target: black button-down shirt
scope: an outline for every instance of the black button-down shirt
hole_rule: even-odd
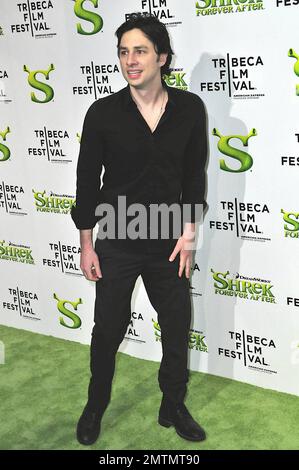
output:
[[[191,92],[170,87],[162,80],[163,87],[168,91],[168,100],[163,114],[153,133],[143,117],[131,95],[129,85],[115,93],[97,100],[88,109],[84,121],[77,167],[76,205],[71,208],[71,216],[78,229],[92,229],[101,218],[94,213],[98,203],[108,203],[117,208],[117,199],[119,195],[126,196],[126,207],[133,203],[140,203],[149,208],[150,204],[172,203],[191,204],[193,209],[189,222],[196,222],[194,204],[204,204],[205,184],[205,167],[207,152],[206,117],[203,102],[199,96]],[[148,251],[171,251],[178,237],[170,237],[170,240],[154,239],[122,239],[110,240],[121,249]],[[103,176],[102,187],[100,177],[103,165],[105,170]]]

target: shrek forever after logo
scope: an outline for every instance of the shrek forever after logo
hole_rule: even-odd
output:
[[[189,332],[188,346],[190,350],[192,350],[200,352],[208,352],[208,348],[206,340],[206,336],[200,331],[194,329],[190,329]],[[157,320],[152,319],[152,324],[153,324],[155,340],[161,342],[161,328]]]
[[[3,260],[17,262],[25,264],[35,264],[33,256],[31,247],[27,245],[13,243],[11,241],[7,243],[5,240],[0,240],[0,260]]]
[[[38,212],[47,212],[65,214],[69,214],[73,205],[75,205],[75,197],[65,194],[58,194],[51,191],[49,195],[47,195],[46,191],[38,191],[32,190],[34,197],[35,207]]]
[[[214,282],[214,291],[216,295],[224,296],[259,302],[276,303],[273,291],[273,286],[270,280],[266,280],[254,277],[245,276],[237,273],[233,276],[229,276],[230,272],[229,271],[223,272],[216,272],[211,268],[212,277]]]
[[[195,2],[196,14],[198,17],[216,15],[223,15],[235,13],[248,13],[255,12],[264,10],[264,0],[200,0]]]
[[[283,213],[284,229],[284,236],[287,238],[298,239],[299,237],[299,212],[288,212],[282,209],[281,210],[282,215]]]
[[[185,77],[186,73],[187,72],[184,72],[182,68],[172,68],[171,71],[170,75],[164,75],[163,78],[165,82],[166,82],[168,86],[184,90],[188,90],[188,84]]]

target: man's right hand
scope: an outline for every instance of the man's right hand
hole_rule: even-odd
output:
[[[90,280],[91,281],[96,281],[100,278],[102,278],[102,274],[101,272],[99,258],[97,254],[93,248],[89,247],[90,248],[86,248],[82,249],[80,259],[80,267],[86,279]]]

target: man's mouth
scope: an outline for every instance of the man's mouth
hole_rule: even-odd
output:
[[[129,77],[134,78],[138,77],[140,76],[142,71],[140,70],[128,70],[127,72]]]

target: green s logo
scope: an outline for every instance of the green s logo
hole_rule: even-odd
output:
[[[240,166],[237,170],[229,167],[224,159],[220,159],[220,168],[225,171],[235,173],[239,173],[247,171],[251,168],[253,164],[253,160],[250,154],[246,152],[239,149],[233,147],[229,145],[230,139],[235,138],[240,139],[244,146],[248,146],[248,141],[250,137],[258,135],[256,129],[252,129],[247,136],[237,135],[233,135],[225,136],[221,135],[219,131],[215,127],[212,132],[212,134],[219,137],[218,148],[221,153],[230,157],[240,162]]]
[[[28,74],[28,81],[29,85],[36,89],[42,91],[45,95],[44,101],[40,100],[36,97],[34,92],[31,92],[31,100],[36,103],[47,103],[53,99],[54,95],[54,91],[52,87],[36,79],[36,75],[39,73],[44,75],[47,81],[49,79],[49,75],[51,71],[55,70],[54,66],[52,63],[47,70],[40,70],[30,71],[26,65],[24,65],[24,69]]]
[[[152,321],[154,328],[154,332],[156,340],[157,341],[161,341],[161,329],[159,324],[158,321],[152,319]]]
[[[10,155],[10,149],[5,145],[1,143],[0,144],[0,153],[2,153],[2,159],[0,154],[0,161],[5,161],[9,159]],[[2,137],[3,141],[6,141],[6,136],[10,131],[10,127],[9,129],[8,125],[5,131],[0,131],[0,136]]]
[[[75,0],[74,11],[76,16],[89,22],[93,24],[93,29],[90,33],[86,31],[82,28],[81,23],[77,23],[77,33],[84,35],[92,35],[98,33],[102,29],[103,25],[103,21],[102,17],[95,13],[84,9],[83,6],[86,0]],[[97,8],[98,6],[98,0],[88,0]]]
[[[299,78],[299,56],[293,49],[289,49],[288,54],[288,56],[293,58],[297,59],[294,65],[294,71],[297,77],[298,76]],[[296,95],[299,96],[299,84],[297,84],[296,87]]]
[[[281,212],[283,215],[283,219],[286,224],[284,225],[284,229],[291,232],[295,232],[299,231],[299,213],[286,212],[282,209],[281,208]]]
[[[80,318],[77,314],[72,311],[67,309],[65,306],[66,303],[70,304],[76,311],[77,309],[77,305],[82,304],[82,300],[80,297],[77,301],[73,302],[67,300],[63,300],[59,299],[55,292],[53,296],[56,301],[57,299],[57,307],[60,313],[61,313],[73,321],[72,325],[68,325],[64,320],[63,316],[60,316],[59,320],[61,325],[71,329],[78,329],[81,325],[82,323]]]

